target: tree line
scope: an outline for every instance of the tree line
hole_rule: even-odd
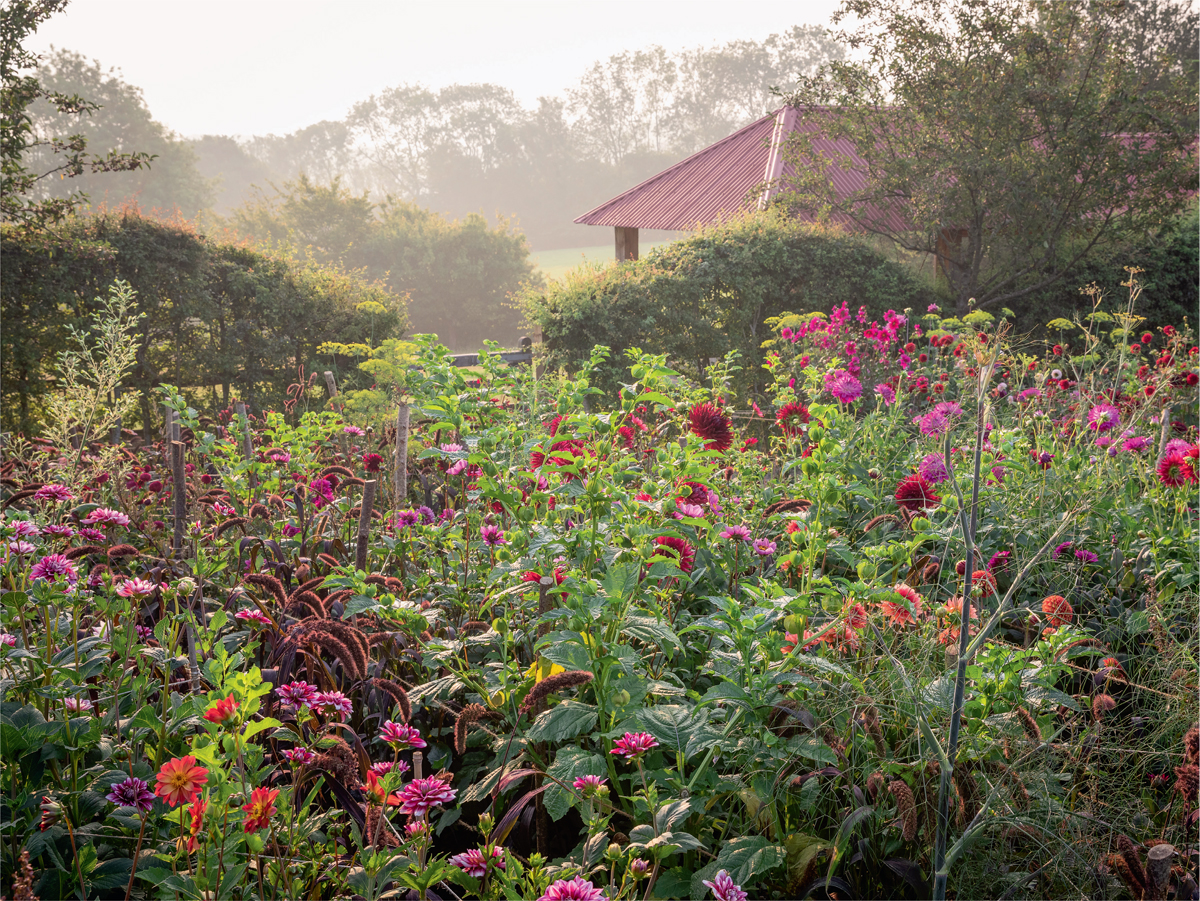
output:
[[[759,42],[742,40],[672,52],[660,46],[625,52],[591,64],[564,96],[540,98],[534,109],[525,108],[508,88],[493,84],[454,84],[438,89],[419,84],[396,85],[353,104],[343,119],[317,122],[286,135],[179,137],[153,119],[139,90],[114,71],[67,49],[44,58],[36,76],[48,90],[96,98],[101,107],[77,125],[93,146],[134,148],[157,155],[150,168],[127,178],[85,174],[72,185],[47,182],[38,187],[46,198],[77,189],[115,206],[134,196],[143,208],[178,209],[188,218],[202,212],[225,218],[278,185],[306,176],[315,184],[330,185],[336,177],[344,187],[381,203],[391,196],[454,218],[476,213],[512,222],[537,250],[586,245],[608,238],[571,221],[591,207],[781,105],[771,88],[788,86],[825,63],[843,58],[845,49],[816,26],[797,26]],[[45,134],[61,129],[61,114],[49,103],[34,104],[36,128]],[[31,168],[44,164],[53,151],[44,148],[30,160]]]

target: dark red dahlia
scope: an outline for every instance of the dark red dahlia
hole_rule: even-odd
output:
[[[681,499],[686,500],[689,504],[696,505],[704,505],[708,504],[709,489],[704,485],[700,483],[692,481],[685,481],[680,484],[679,489],[681,493]],[[687,495],[682,495],[683,489],[688,491]]]
[[[929,482],[919,474],[915,473],[908,476],[899,483],[896,489],[895,498],[899,505],[911,511],[916,511],[935,506],[939,503],[940,499]]]
[[[705,449],[724,451],[732,445],[733,437],[730,420],[709,402],[692,406],[689,415],[689,423],[691,432],[706,441]]]
[[[668,557],[676,560],[680,570],[685,573],[691,572],[694,567],[695,550],[685,539],[672,536],[659,536],[654,539],[655,544],[661,548],[668,548],[675,553],[664,553],[660,550],[656,550],[654,557]]]
[[[376,473],[380,471],[383,458],[379,453],[368,453],[363,455],[363,461],[364,467],[367,472]]]
[[[810,421],[809,410],[802,403],[792,402],[787,404],[778,411],[777,418],[777,423],[786,436],[795,437],[802,434],[804,425]]]

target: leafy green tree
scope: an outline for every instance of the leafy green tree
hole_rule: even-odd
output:
[[[785,202],[795,207],[837,214],[912,251],[941,255],[960,316],[970,308],[1007,305],[1059,281],[1077,262],[1106,247],[1121,246],[1169,223],[1186,203],[1186,189],[1195,186],[1195,93],[1176,63],[1162,56],[1140,68],[1129,65],[1121,3],[1036,3],[1017,0],[846,0],[834,21],[856,15],[859,25],[836,36],[858,51],[854,60],[830,63],[786,99],[818,120],[815,133],[798,133],[790,152],[797,172]],[[816,137],[850,140],[861,157],[865,184],[843,196],[834,186],[829,168],[854,165],[840,154],[823,155],[811,143]],[[897,209],[907,225],[884,215]]]
[[[228,216],[236,208],[253,200],[255,188],[266,188],[275,176],[272,169],[265,163],[249,152],[232,137],[220,135],[206,135],[191,142],[191,146],[196,156],[196,167],[200,174],[212,184],[214,193],[211,210],[220,216]]]
[[[152,157],[144,152],[122,153],[112,151],[103,157],[87,152],[87,138],[79,133],[63,136],[36,133],[32,108],[37,101],[43,101],[63,116],[73,117],[96,112],[98,105],[77,96],[47,90],[30,71],[38,65],[39,58],[22,45],[41,23],[64,8],[68,0],[10,0],[0,8],[0,219],[38,228],[59,221],[88,198],[77,190],[51,197],[37,196],[50,177],[73,178],[89,173],[132,171],[147,166]],[[48,155],[46,170],[29,169],[27,157],[44,152]]]
[[[6,326],[0,334],[3,428],[30,431],[44,415],[47,395],[53,388],[46,367],[74,329],[85,330],[96,307],[96,298],[116,279],[126,280],[136,292],[135,314],[141,314],[131,339],[134,363],[128,385],[140,392],[142,425],[153,422],[151,394],[164,381],[182,387],[196,407],[214,412],[238,397],[258,408],[281,408],[302,365],[308,372],[329,367],[328,358],[317,349],[327,342],[363,343],[399,337],[407,325],[403,302],[383,285],[339,268],[254,249],[244,243],[208,239],[187,222],[159,220],[129,208],[63,219],[53,233],[6,226],[0,232],[0,249],[5,263],[0,276],[0,309]],[[351,371],[365,383],[368,375]]]

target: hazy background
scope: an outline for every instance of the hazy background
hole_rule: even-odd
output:
[[[420,82],[435,88],[455,83],[487,82],[507,86],[524,105],[535,105],[539,96],[561,94],[593,61],[656,43],[670,50],[741,39],[759,40],[798,24],[826,24],[839,3],[834,0],[742,0],[738,2],[647,0],[507,0],[503,2],[365,2],[361,0],[207,0],[203,3],[150,0],[73,0],[64,14],[48,20],[29,43],[35,52],[64,47],[122,70],[125,80],[142,88],[146,102],[158,120],[183,136],[284,134],[321,120],[342,118],[354,103],[384,88],[404,82]]]
[[[572,225],[574,217],[762,115],[777,105],[769,90],[842,51],[822,36],[836,2],[606,2],[406,3],[249,0],[195,4],[108,0],[77,0],[41,27],[30,45],[46,55],[41,76],[45,84],[104,104],[89,122],[64,125],[43,109],[43,131],[84,130],[94,150],[143,150],[159,156],[148,172],[97,175],[47,187],[48,195],[79,188],[109,207],[134,198],[144,210],[178,211],[205,224],[249,229],[248,209],[279,200],[300,175],[381,201],[390,195],[456,219],[474,213],[526,236],[541,270],[555,276],[582,258],[610,255],[611,230]],[[643,248],[674,235],[650,232],[642,235]]]

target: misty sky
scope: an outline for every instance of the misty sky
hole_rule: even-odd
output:
[[[29,45],[40,52],[52,45],[76,51],[122,71],[124,80],[141,88],[153,117],[184,136],[283,134],[324,119],[342,119],[352,104],[383,88],[406,82],[420,82],[435,88],[452,83],[490,82],[511,88],[522,102],[531,107],[539,95],[560,95],[592,61],[657,43],[670,50],[742,39],[759,40],[797,24],[828,24],[837,0],[686,0],[498,0],[494,2],[402,2],[391,0],[72,0],[65,11],[44,23]]]

